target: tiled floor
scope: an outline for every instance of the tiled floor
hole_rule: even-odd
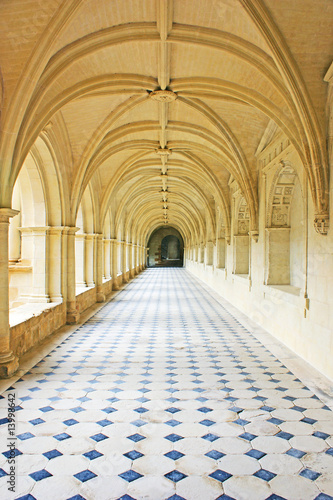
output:
[[[74,500],[132,500],[229,500],[280,500],[333,499],[333,412],[215,299],[215,295],[183,269],[149,269],[134,280],[110,302],[19,379],[4,393],[0,402],[4,416],[9,392],[15,392],[17,400],[17,486],[15,495],[7,491],[8,453],[6,443],[8,430],[6,417],[1,419],[1,440],[0,477],[1,499]]]

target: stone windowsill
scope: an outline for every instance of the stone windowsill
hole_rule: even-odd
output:
[[[56,302],[48,303],[27,303],[19,306],[9,311],[9,323],[11,328],[30,319],[36,317],[40,315],[45,311],[57,307],[62,303]]]
[[[81,285],[76,287],[76,296],[78,296],[84,294],[86,292],[95,288],[95,284],[94,286],[81,286]]]
[[[8,267],[10,273],[28,272],[32,272],[32,266],[30,265],[24,265],[17,263],[19,264],[10,264]]]
[[[301,288],[296,287],[289,285],[263,285],[264,298],[266,296],[268,297],[266,298],[273,297],[289,304],[297,306],[301,304]]]
[[[249,281],[249,275],[247,274],[233,274],[234,280],[244,284],[247,284]]]

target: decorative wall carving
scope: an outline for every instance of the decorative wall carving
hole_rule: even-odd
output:
[[[273,180],[268,200],[266,227],[290,227],[290,208],[296,180],[297,176],[297,173],[293,167],[282,160],[280,163],[280,167],[277,171]]]

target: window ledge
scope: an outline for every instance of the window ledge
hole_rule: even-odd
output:
[[[241,281],[242,282],[247,281],[248,283],[249,279],[249,275],[247,274],[233,274],[233,276],[237,281]]]
[[[48,303],[28,303],[24,304],[12,309],[10,309],[9,314],[9,322],[11,328],[30,319],[34,317],[40,316],[43,312],[54,308],[60,305],[62,303],[56,302]]]
[[[284,293],[291,294],[296,296],[300,296],[301,288],[296,287],[291,285],[265,285],[269,288],[272,288],[276,290],[279,290]]]
[[[86,292],[95,288],[95,286],[89,286],[91,287],[85,286],[77,286],[76,289],[76,296],[80,295]]]
[[[29,272],[33,271],[32,270],[32,266],[28,265],[12,264],[8,266],[9,270],[10,273]]]

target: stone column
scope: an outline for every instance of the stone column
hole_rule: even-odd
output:
[[[128,243],[128,261],[129,277],[130,279],[134,277],[133,260],[133,247],[132,243]]]
[[[112,249],[112,274],[113,284],[112,286],[113,290],[119,290],[118,279],[118,247],[117,243],[118,243],[116,239],[112,239],[111,241]]]
[[[85,234],[81,233],[75,234],[75,246],[76,268],[76,285],[82,287],[86,287],[85,272]]]
[[[143,269],[143,258],[144,260],[143,253],[143,247],[141,244],[139,247],[139,267],[141,272]]]
[[[103,275],[106,280],[109,280],[111,277],[111,247],[111,240],[109,239],[103,239],[104,251],[103,255],[104,259],[104,264]]]
[[[63,243],[62,239],[62,235],[65,228],[63,227],[49,227],[49,269],[48,273],[49,275],[49,294],[51,302],[62,302],[63,298],[62,291],[62,247]]]
[[[33,270],[32,285],[32,292],[25,298],[30,302],[37,302],[46,303],[50,302],[48,281],[49,279],[49,240],[48,233],[50,228],[46,226],[42,227],[21,227],[20,230],[24,239],[29,238],[32,245],[32,252],[31,257]]]
[[[103,289],[103,234],[97,234],[96,237],[96,293],[96,298],[97,302],[105,302],[106,298]]]
[[[18,214],[18,211],[7,208],[0,208],[0,378],[9,378],[15,373],[19,366],[17,358],[10,349],[10,337],[9,314],[9,282],[8,259],[8,240],[9,218]]]
[[[21,225],[21,213],[18,213],[17,216],[14,216],[10,224],[9,237],[9,262],[14,262],[14,263],[19,261],[21,257],[21,241],[19,229]]]
[[[75,267],[75,232],[80,229],[76,227],[69,227],[67,230],[67,296],[67,324],[75,324],[78,322],[80,314],[76,307],[76,290]]]
[[[95,234],[85,234],[85,263],[84,261],[85,269],[85,280],[87,287],[95,287],[94,274],[95,274],[94,269],[94,246]]]
[[[123,283],[128,283],[127,272],[127,242],[125,241],[121,241],[120,244],[121,244],[122,264],[121,273],[122,271],[122,279]]]
[[[133,275],[136,276],[137,274],[137,260],[136,258],[137,246],[136,244],[132,244],[132,257]]]

